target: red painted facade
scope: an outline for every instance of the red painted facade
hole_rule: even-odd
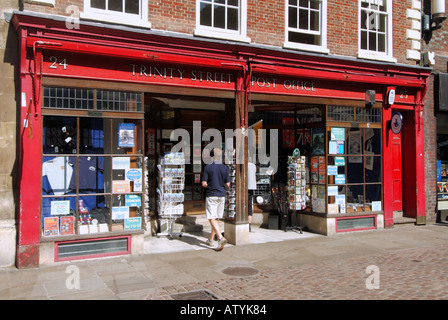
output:
[[[408,188],[404,197],[407,214],[416,218],[425,215],[424,124],[423,118],[424,100],[430,69],[392,64],[371,63],[332,57],[278,51],[244,45],[211,42],[182,38],[169,38],[153,33],[140,33],[96,27],[87,25],[78,30],[67,30],[63,22],[24,14],[14,14],[13,22],[18,32],[21,50],[20,69],[21,91],[27,101],[21,106],[20,119],[19,164],[20,168],[19,191],[20,196],[18,226],[17,267],[31,267],[39,265],[41,180],[41,121],[40,98],[42,78],[100,80],[118,83],[218,90],[248,97],[254,94],[274,96],[292,96],[305,98],[350,100],[362,104],[365,99],[365,90],[370,89],[376,90],[376,102],[383,104],[383,152],[382,156],[384,221],[386,227],[393,225],[392,138],[389,121],[394,111],[402,111],[405,116],[403,134],[404,165],[409,171],[404,182]],[[391,88],[396,89],[396,99],[393,105],[386,104],[386,95]],[[243,103],[244,111],[247,115],[247,105]],[[241,125],[246,127],[244,120]]]

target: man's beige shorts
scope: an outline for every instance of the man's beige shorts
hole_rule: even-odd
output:
[[[223,217],[225,200],[225,197],[206,197],[206,215],[207,219],[219,219]]]

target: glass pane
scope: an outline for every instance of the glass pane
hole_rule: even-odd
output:
[[[124,230],[141,229],[142,218],[141,217],[142,210],[141,209],[141,195],[134,195],[118,194],[112,196],[112,208],[111,212],[112,224],[112,231]]]
[[[386,52],[386,38],[384,34],[379,34],[378,37],[378,51],[381,52]]]
[[[238,30],[238,10],[236,9],[228,9],[227,25],[227,29],[232,30]]]
[[[289,5],[297,6],[297,0],[289,0]]]
[[[133,0],[125,0],[125,12],[128,13],[135,14],[139,14],[140,10],[139,9],[139,2],[141,1]]]
[[[63,154],[61,153],[69,154],[76,153],[77,145],[76,147],[77,139],[77,131],[76,133],[77,123],[76,118],[70,117],[55,117],[45,116],[43,122],[43,136],[42,140],[43,144],[43,154],[57,154],[55,153]]]
[[[97,118],[87,118],[80,121],[80,128],[79,132],[80,140],[80,148],[79,152],[82,154],[101,154],[105,153],[104,132],[104,126],[105,124],[107,129],[111,127],[107,125],[109,121],[105,119]]]
[[[72,179],[70,187],[75,190],[77,186],[79,193],[104,193],[105,189],[104,176],[104,157],[93,157],[90,156],[86,157],[80,157],[77,159],[78,163],[73,167],[78,169],[74,171],[74,177],[78,176],[78,183],[76,186],[76,179]]]
[[[364,149],[367,155],[367,152],[372,153],[375,155],[381,155],[381,129],[374,129],[369,128],[365,129],[365,134]]]
[[[142,125],[141,120],[114,119],[113,119],[113,126],[112,130],[113,134],[112,141],[113,139],[113,148],[112,153],[115,154],[142,154],[142,140],[140,134],[142,130]]]
[[[317,0],[310,0],[310,8],[317,10],[320,10],[320,5],[321,1]]]
[[[366,50],[368,49],[367,46],[367,33],[366,31],[362,31],[361,34],[361,48],[362,50]]]
[[[239,6],[239,0],[228,0],[228,5],[233,6]]]
[[[362,185],[358,185],[354,186],[347,186],[347,213],[356,213],[354,212],[364,211],[364,186]]]
[[[76,161],[76,157],[43,157],[42,162],[42,195],[62,195],[66,194],[73,193],[72,184],[72,178],[77,176],[73,174],[75,169]]]
[[[42,212],[41,217],[42,235],[44,236],[72,235],[75,234],[76,206],[76,197],[54,197],[50,198],[42,198]]]
[[[217,28],[225,28],[225,7],[223,6],[214,5],[214,17],[213,26]]]
[[[299,6],[302,7],[308,8],[309,6],[309,0],[300,0],[299,2]]]
[[[212,14],[211,10],[212,8],[213,7],[209,4],[201,3],[200,8],[200,24],[206,26],[212,26],[211,18]]]
[[[315,11],[311,11],[310,14],[310,30],[317,31],[319,31],[320,30],[319,25],[320,23],[319,12]]]
[[[365,187],[366,193],[365,197],[366,201],[365,206],[366,204],[366,210],[370,209],[371,211],[372,209],[372,202],[375,201],[381,201],[382,197],[381,192],[381,185],[379,184],[377,185],[366,185]]]
[[[141,165],[142,163],[142,157],[112,157],[112,193],[123,193],[138,192],[142,192],[143,174]]]
[[[367,156],[366,154],[365,161],[365,182],[369,183],[374,182],[381,182],[381,157],[377,156]]]
[[[91,0],[91,7],[94,8],[102,9],[106,9],[106,3],[105,5],[106,0]]]
[[[377,50],[376,41],[376,33],[374,32],[369,32],[368,46],[368,50],[375,51]]]
[[[363,159],[363,157],[347,157],[347,183],[363,183],[364,181]]]
[[[123,0],[108,0],[108,10],[116,11],[121,12],[123,12]]]
[[[289,11],[288,15],[289,19],[288,26],[291,28],[297,28],[297,8],[295,7],[289,7],[288,10]]]
[[[77,218],[78,234],[82,234],[97,233],[106,232],[110,231],[110,209],[109,211],[110,196],[95,196],[84,196],[86,195],[78,197],[78,216]]]
[[[304,10],[300,9],[299,12],[299,28],[301,29],[308,30],[308,10]]]

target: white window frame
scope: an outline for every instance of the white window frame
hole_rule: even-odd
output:
[[[397,59],[393,57],[393,33],[392,29],[393,25],[393,19],[392,15],[393,9],[392,4],[392,0],[359,0],[358,3],[359,10],[358,15],[358,58],[390,62],[397,62]],[[364,2],[368,2],[374,4],[380,3],[382,1],[386,2],[387,10],[387,19],[385,35],[386,39],[386,51],[385,53],[374,51],[369,50],[361,49],[361,16],[361,12],[362,8],[361,4]]]
[[[289,4],[289,0],[285,0],[285,41],[283,45],[284,48],[295,49],[314,52],[329,54],[329,50],[327,47],[327,0],[318,0],[321,2],[320,21],[320,32],[306,31],[302,29],[294,28],[289,28],[289,12],[288,8]],[[321,42],[320,45],[313,45],[305,44],[294,42],[289,41],[288,36],[289,31],[293,31],[299,33],[316,34],[320,34],[321,38]]]
[[[133,0],[135,1],[139,1],[141,10],[139,14],[132,14],[119,12],[108,10],[93,8],[90,5],[90,0],[84,0],[84,10],[80,14],[80,18],[83,19],[93,20],[111,23],[121,24],[125,25],[143,27],[147,28],[151,28],[151,24],[148,20],[148,0]]]
[[[239,30],[230,30],[200,25],[200,0],[196,0],[196,27],[194,31],[195,36],[207,37],[212,38],[229,40],[249,43],[251,40],[247,35],[247,0],[239,0],[239,15]]]

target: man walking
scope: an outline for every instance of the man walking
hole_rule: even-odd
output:
[[[227,241],[221,234],[219,226],[219,219],[223,217],[225,201],[226,189],[230,187],[230,176],[228,167],[222,164],[222,151],[216,147],[213,151],[213,162],[205,166],[202,178],[202,185],[206,190],[206,216],[211,226],[212,231],[209,239],[206,244],[212,246],[216,234],[219,240],[218,243],[217,251],[221,251],[224,247]]]

